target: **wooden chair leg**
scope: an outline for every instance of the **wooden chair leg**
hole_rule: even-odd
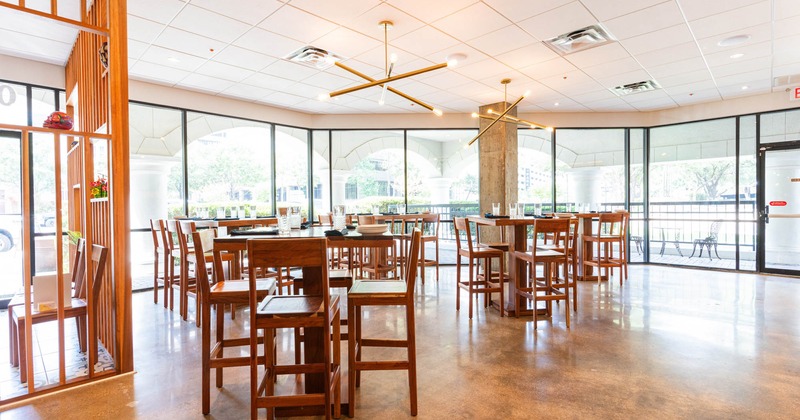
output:
[[[415,330],[415,320],[414,307],[408,304],[406,307],[407,328],[408,362],[408,375],[410,395],[411,413],[412,417],[417,415],[417,388],[416,365],[416,353]]]
[[[348,304],[348,404],[349,402],[347,415],[353,419],[355,413],[356,395],[355,397],[356,375],[355,359],[356,343],[356,337],[355,330],[361,322],[356,313],[354,303],[350,301]]]

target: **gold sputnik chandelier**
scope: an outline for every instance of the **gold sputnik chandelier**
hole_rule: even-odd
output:
[[[466,57],[462,54],[458,54],[448,57],[447,62],[396,75],[392,75],[393,68],[397,60],[396,54],[389,54],[388,45],[388,32],[394,24],[390,21],[386,20],[378,23],[383,27],[384,33],[385,71],[385,77],[382,79],[374,79],[338,61],[333,62],[336,66],[367,81],[363,84],[328,93],[324,93],[319,96],[319,100],[325,100],[364,89],[376,86],[380,86],[382,90],[378,103],[383,106],[387,90],[427,109],[438,116],[442,116],[442,111],[428,104],[398,90],[390,86],[389,83],[406,78],[436,70],[457,65],[459,59],[463,60]]]
[[[470,146],[498,122],[502,121],[502,122],[520,125],[524,126],[528,126],[533,129],[542,129],[553,132],[553,127],[546,126],[533,122],[521,119],[507,114],[519,104],[524,99],[530,94],[530,91],[526,92],[510,106],[506,108],[501,112],[490,109],[488,111],[488,115],[476,113],[472,113],[472,117],[492,120],[492,122],[482,130],[473,138],[468,142],[467,146]],[[511,80],[512,79],[504,79],[500,81],[504,86],[504,98],[503,105],[507,104],[507,87]]]

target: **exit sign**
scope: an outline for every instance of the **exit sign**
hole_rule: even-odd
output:
[[[800,100],[800,86],[796,87],[794,87],[790,89],[790,100]]]

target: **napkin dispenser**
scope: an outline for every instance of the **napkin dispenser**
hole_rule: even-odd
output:
[[[33,307],[39,311],[56,310],[58,303],[58,291],[57,274],[54,272],[47,272],[39,275],[33,276]],[[64,273],[63,278],[63,300],[65,308],[71,306],[72,287],[71,273]]]

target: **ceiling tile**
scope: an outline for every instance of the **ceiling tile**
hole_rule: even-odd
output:
[[[656,81],[664,88],[668,88],[678,86],[695,83],[712,82],[711,74],[706,68],[701,70],[697,70],[674,74],[667,76],[656,77]]]
[[[460,59],[454,69],[484,60],[489,58],[489,56],[479,51],[464,43],[460,43],[434,53],[426,55],[422,57],[436,63],[444,62],[450,57],[455,54],[462,54],[467,57],[463,59]]]
[[[254,71],[235,66],[212,61],[208,61],[196,70],[196,73],[229,81],[238,82],[254,74]]]
[[[209,58],[214,55],[214,51],[220,51],[225,45],[224,43],[171,27],[167,27],[156,40],[153,44],[170,49],[205,58]]]
[[[795,16],[800,15],[800,3],[796,0],[774,0],[774,5],[775,15],[776,19],[783,19]]]
[[[620,16],[632,14],[637,11],[641,10],[660,3],[673,3],[672,1],[664,0],[580,0],[600,21],[606,21]]]
[[[581,51],[563,57],[579,68],[588,67],[619,60],[630,57],[630,54],[618,43],[612,43]]]
[[[712,54],[708,54],[705,56],[707,64],[711,67],[715,67],[729,65],[733,65],[757,58],[771,57],[772,49],[771,43],[765,42],[739,48],[734,50],[724,51]],[[743,54],[743,57],[732,58],[733,54]]]
[[[773,67],[773,77],[798,74],[800,73],[800,60],[797,62],[793,64],[777,66]]]
[[[189,75],[178,83],[178,86],[182,86],[189,87],[204,91],[216,93],[226,90],[233,86],[234,82],[204,75],[194,73]]]
[[[680,5],[686,17],[690,21],[736,9],[759,2],[763,2],[765,0],[713,0],[691,1],[681,0]]]
[[[666,100],[671,100],[667,92],[662,89],[656,90],[636,93],[619,97],[629,104],[633,104],[645,102],[650,102]]]
[[[511,25],[506,27],[474,39],[470,41],[470,45],[490,56],[496,56],[531,44],[538,41],[523,31],[515,25]]]
[[[143,80],[167,82],[170,84],[174,84],[191,74],[186,71],[165,66],[142,61],[138,61],[129,71],[131,77],[143,79]]]
[[[390,43],[419,56],[427,55],[459,44],[459,41],[440,31],[429,26],[425,26],[396,39]]]
[[[607,89],[602,89],[592,92],[582,93],[572,96],[571,100],[572,99],[581,103],[589,103],[598,101],[603,100],[616,99],[620,99],[613,93]]]
[[[473,80],[455,72],[444,70],[430,73],[430,76],[423,75],[419,76],[419,80],[423,81],[427,84],[445,90],[474,82]]]
[[[349,58],[357,56],[382,44],[383,43],[375,39],[343,27],[340,27],[332,31],[313,41],[314,46],[319,47],[343,57]]]
[[[278,10],[258,25],[261,28],[307,44],[336,29],[337,25],[325,19],[313,15],[293,7],[287,6]]]
[[[518,49],[496,56],[496,59],[502,62],[512,68],[519,69],[531,66],[535,64],[558,58],[560,56],[540,42],[533,43]]]
[[[296,81],[291,80],[259,72],[252,75],[241,82],[241,83],[252,86],[278,91],[285,91],[289,86],[293,85]]]
[[[618,74],[626,73],[637,70],[641,70],[642,68],[633,58],[630,57],[600,65],[586,67],[582,67],[582,70],[588,75],[596,79],[600,79]]]
[[[727,51],[734,50],[751,45],[766,42],[772,42],[772,24],[762,24],[735,31],[716,35],[702,39],[697,39],[700,47],[704,54],[708,54],[721,51]],[[750,39],[744,43],[739,45],[726,47],[719,46],[718,42],[728,37],[743,34],[750,35]]]
[[[60,66],[64,66],[72,48],[71,44],[41,38],[33,35],[10,31],[0,28],[0,53],[5,53],[9,55],[55,64]]]
[[[635,55],[665,48],[680,44],[695,41],[686,23],[671,27],[629,38],[619,42],[633,55]]]
[[[156,46],[150,46],[140,57],[141,60],[156,64],[188,71],[193,71],[206,62],[206,59],[190,55],[177,51]]]
[[[767,81],[754,81],[756,80],[743,84],[749,88],[745,89],[737,85],[727,86],[723,86],[718,89],[724,99],[729,99],[737,97],[767,93],[771,92],[771,84]]]
[[[610,88],[650,80],[651,76],[645,71],[641,69],[625,73],[614,74],[600,78],[597,78],[597,81],[607,88]]]
[[[686,95],[693,94],[698,91],[712,90],[710,89],[716,90],[716,85],[710,78],[703,81],[695,82],[679,86],[676,86],[664,89],[671,97],[682,96]]]
[[[646,9],[608,21],[603,23],[606,27],[616,39],[622,40],[681,24],[685,22],[678,6],[674,1],[667,1]]]
[[[708,74],[706,63],[700,56],[682,60],[677,60],[661,65],[648,67],[647,69],[650,74],[660,81],[665,78],[684,73],[694,71],[703,71]]]
[[[515,22],[521,21],[557,8],[575,0],[542,0],[530,1],[508,0],[483,0],[483,2],[502,14],[507,18]]]
[[[580,102],[586,107],[594,111],[604,112],[611,111],[637,111],[634,107],[617,97],[612,97],[614,98],[610,98],[589,102]]]
[[[257,27],[252,29],[234,42],[233,45],[241,47],[252,51],[266,54],[273,57],[282,58],[305,45],[300,42],[266,30]]]
[[[477,80],[483,79],[499,75],[508,71],[509,68],[495,59],[488,59],[462,66],[458,66],[452,70],[472,79]]]
[[[646,69],[650,67],[662,65],[675,61],[699,57],[700,53],[697,46],[694,42],[689,42],[662,49],[641,54],[636,57],[637,59]]]
[[[762,1],[752,5],[696,20],[690,20],[689,24],[696,38],[700,39],[733,31],[741,30],[753,26],[770,22],[771,18],[771,9],[769,1]]]
[[[265,97],[275,92],[273,90],[248,85],[240,84],[236,84],[221,92],[220,93],[221,95],[235,98],[243,98],[253,100],[257,100]]]
[[[545,40],[597,23],[597,19],[578,1],[573,2],[517,23],[520,27],[533,36],[540,40]]]
[[[299,81],[311,76],[319,72],[318,70],[285,60],[277,60],[277,61],[264,68],[261,73],[267,74],[291,80]]]
[[[242,48],[230,45],[213,57],[213,61],[214,61],[237,66],[251,70],[258,71],[275,62],[277,58],[269,56]]]
[[[168,24],[188,2],[177,0],[137,0],[128,2],[128,14],[141,17],[163,24]]]
[[[128,22],[128,38],[149,44],[154,41],[166,26],[156,22],[130,15],[129,15],[127,20]]]
[[[170,24],[170,26],[226,43],[231,42],[249,30],[251,26],[244,23],[192,5],[187,5]]]
[[[254,25],[260,22],[265,18],[283,6],[283,2],[275,0],[238,0],[231,2],[222,2],[218,0],[192,0],[191,4],[246,23],[250,25]]]
[[[348,24],[347,27],[363,34],[374,37],[379,40],[384,40],[384,34],[383,26],[378,23],[388,20],[394,24],[388,32],[389,44],[393,40],[422,27],[425,23],[414,17],[386,3],[381,4],[369,10]]]
[[[800,34],[800,18],[794,17],[785,19],[774,21],[774,38],[780,38]]]
[[[519,70],[522,71],[521,72],[537,80],[548,77],[557,75],[561,76],[572,71],[577,70],[575,66],[563,58],[556,58],[558,59],[551,60],[533,65]]]
[[[263,98],[259,101],[274,104],[284,106],[292,106],[305,101],[309,98],[298,96],[283,92],[275,92]]]
[[[128,57],[134,59],[138,59],[145,51],[148,48],[148,44],[130,39],[128,41]]]
[[[709,89],[704,89],[685,94],[670,95],[676,103],[677,102],[681,106],[720,100],[722,99],[717,88],[711,88]]]
[[[723,77],[716,78],[717,84],[721,91],[724,88],[734,86],[732,87],[747,85],[755,85],[762,81],[771,82],[771,74],[769,69],[763,69],[749,72],[741,73]]]
[[[382,1],[378,0],[343,0],[329,1],[307,0],[292,0],[290,5],[320,17],[345,24],[377,5]]]
[[[366,81],[359,78],[359,82],[355,82],[351,79],[332,73],[332,71],[322,71],[307,78],[303,79],[302,83],[324,90],[328,90],[330,91],[337,90]]]
[[[427,23],[433,22],[471,5],[478,1],[472,0],[438,0],[434,1],[424,0],[386,0],[385,2],[405,12],[422,20]]]
[[[566,95],[571,92],[580,93],[588,91],[595,91],[604,88],[580,70],[576,70],[565,74],[538,79],[542,84],[556,91]]]
[[[434,22],[430,25],[462,41],[466,41],[481,36],[510,25],[510,21],[483,3],[476,3],[468,7],[448,16]]]

